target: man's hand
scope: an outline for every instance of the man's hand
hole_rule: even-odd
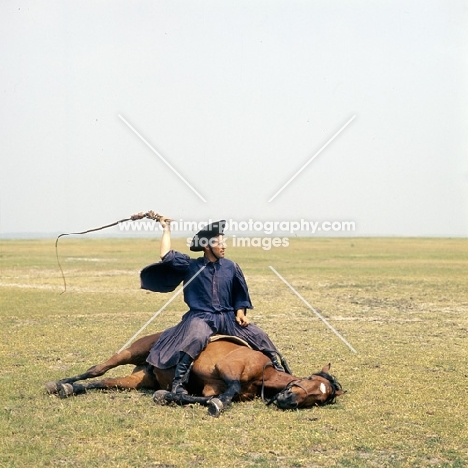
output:
[[[240,326],[244,327],[248,326],[249,322],[249,319],[246,317],[244,309],[239,309],[236,313],[236,321]]]
[[[161,215],[161,216],[159,219],[159,221],[164,230],[165,229],[167,228],[170,229],[170,224],[172,220],[172,219],[165,217]]]

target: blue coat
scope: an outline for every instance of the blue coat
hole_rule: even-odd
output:
[[[184,299],[189,308],[178,325],[165,331],[153,347],[147,360],[153,366],[163,369],[175,366],[180,358],[180,353],[185,352],[195,360],[209,342],[209,338],[215,334],[223,334],[237,336],[243,339],[254,349],[261,351],[276,351],[275,347],[265,332],[252,323],[243,328],[235,321],[235,312],[240,309],[253,309],[244,275],[238,265],[233,261],[223,258],[213,263],[204,257],[193,259],[184,254],[171,250],[160,262],[144,268],[141,273],[141,288],[157,292],[168,292],[174,290],[183,280],[184,284]]]

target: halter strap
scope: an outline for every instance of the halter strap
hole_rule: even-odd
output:
[[[306,394],[306,399],[309,395],[309,393],[307,390],[300,382],[300,380],[295,380],[297,381],[293,381],[288,384],[283,391],[292,387],[292,386],[296,386],[302,389]]]
[[[278,395],[286,390],[290,389],[292,386],[296,386],[302,389],[306,394],[306,399],[309,395],[309,392],[307,390],[300,382],[301,379],[291,381],[280,391],[269,400],[266,400],[264,396],[265,378],[265,371],[266,367],[273,366],[272,362],[266,362],[263,368],[262,379],[261,396],[263,403],[268,406],[277,400]]]

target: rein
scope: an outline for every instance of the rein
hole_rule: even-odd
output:
[[[310,395],[307,390],[303,385],[299,383],[301,379],[294,380],[288,383],[285,388],[272,397],[270,400],[266,400],[264,396],[265,384],[265,369],[270,366],[274,367],[273,366],[272,362],[268,362],[263,365],[262,379],[261,394],[261,398],[264,404],[268,406],[277,400],[278,395],[283,392],[290,389],[292,386],[296,386],[302,389],[306,393],[306,397]]]
[[[272,362],[266,362],[263,367],[262,378],[261,397],[264,404],[269,405],[274,401],[275,401],[277,395],[276,395],[270,400],[266,401],[264,397],[265,379],[265,371],[266,367],[273,366]]]
[[[279,394],[280,394],[290,389],[291,387],[296,386],[302,389],[306,394],[306,399],[309,395],[309,393],[307,390],[303,385],[299,383],[301,379],[297,379],[299,380],[294,380],[290,382],[280,391],[268,401],[266,401],[263,397],[263,384],[262,387],[262,399],[263,401],[267,406],[273,403],[277,400]]]
[[[122,219],[113,223],[109,224],[99,227],[80,232],[63,233],[59,235],[56,239],[55,244],[56,255],[57,261],[62,277],[64,285],[64,289],[61,294],[65,293],[67,288],[65,276],[60,262],[58,252],[58,242],[61,237],[71,235],[81,235],[109,228],[124,222],[130,221],[134,221],[139,220],[145,218],[152,219],[156,221],[160,221],[163,216],[151,210],[145,213],[141,212],[132,216],[128,218]]]

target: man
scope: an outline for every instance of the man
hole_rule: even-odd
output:
[[[253,308],[244,276],[238,265],[225,257],[226,246],[223,235],[225,220],[210,224],[196,234],[192,240],[189,250],[203,253],[203,257],[193,259],[187,255],[171,250],[170,221],[166,218],[160,218],[163,229],[160,250],[161,262],[145,267],[141,273],[141,288],[159,292],[172,291],[182,280],[184,284],[184,300],[190,308],[178,325],[165,331],[153,347],[147,360],[153,366],[164,369],[176,366],[175,375],[172,387],[172,393],[187,393],[184,385],[188,380],[191,365],[207,345],[211,336],[218,334],[237,336],[247,342],[253,349],[261,351],[268,356],[276,369],[290,372],[286,362],[282,360],[283,367],[278,360],[279,353],[265,332],[255,325],[249,322],[246,311]]]

